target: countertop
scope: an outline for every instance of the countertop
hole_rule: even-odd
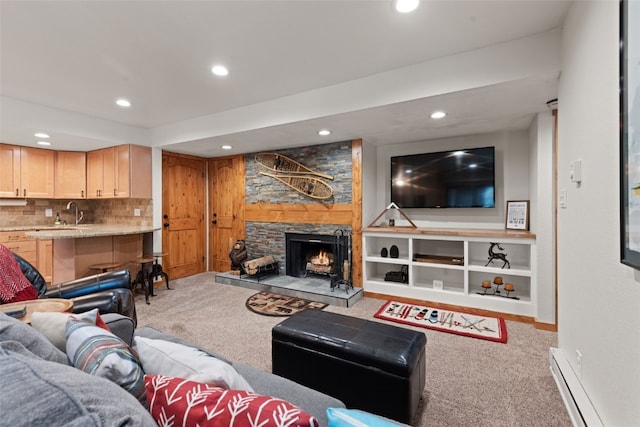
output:
[[[26,231],[25,236],[40,239],[69,239],[119,235],[140,234],[160,230],[160,227],[133,225],[111,224],[81,224],[79,225],[24,226],[0,227],[0,231]]]

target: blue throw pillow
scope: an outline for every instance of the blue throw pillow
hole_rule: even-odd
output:
[[[328,427],[391,427],[404,426],[404,424],[397,423],[391,420],[360,410],[340,408],[328,408],[326,412],[328,419]]]

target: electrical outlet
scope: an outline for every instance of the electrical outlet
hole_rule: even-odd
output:
[[[137,217],[141,216],[141,212],[139,208],[135,208],[134,211],[134,216],[138,216]]]
[[[582,371],[581,373],[582,365],[582,353],[578,350],[576,348],[576,373],[579,378],[583,377],[582,376]]]
[[[567,190],[565,189],[561,189],[559,192],[559,200],[558,200],[560,208],[566,209],[568,204],[567,201]]]
[[[433,288],[436,290],[442,290],[443,288],[443,281],[441,280],[433,280]]]
[[[45,217],[52,217],[53,215],[52,209],[51,208],[47,208],[46,210],[45,208]]]

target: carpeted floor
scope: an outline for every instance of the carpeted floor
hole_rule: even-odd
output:
[[[548,360],[548,348],[556,345],[557,333],[536,330],[532,325],[508,321],[509,340],[507,344],[494,343],[436,331],[414,328],[427,334],[426,361],[426,387],[413,426],[570,426],[571,423],[549,369]],[[144,304],[144,295],[137,295],[136,303],[140,326],[152,326],[216,351],[233,361],[245,363],[271,372],[271,327],[282,321],[283,317],[267,317],[248,311],[244,303],[256,290],[214,283],[214,273],[204,273],[190,277],[171,281],[173,291],[159,286],[149,305]],[[384,300],[364,298],[351,308],[329,306],[324,310],[379,321],[372,317]]]

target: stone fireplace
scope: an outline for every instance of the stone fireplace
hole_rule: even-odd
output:
[[[329,279],[334,274],[341,278],[345,267],[345,261],[348,261],[348,236],[338,235],[293,233],[286,232],[285,237],[285,255],[286,275],[296,277],[325,277]]]

